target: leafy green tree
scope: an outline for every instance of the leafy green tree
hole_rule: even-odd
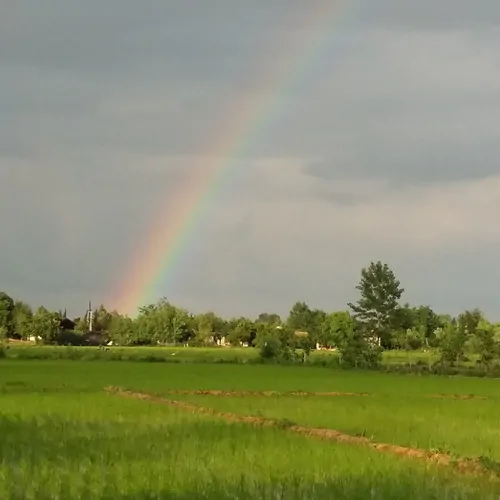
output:
[[[239,343],[245,343],[251,346],[253,345],[257,335],[257,325],[264,325],[267,327],[267,331],[273,331],[273,325],[266,323],[255,323],[249,319],[244,317],[231,320],[230,319],[228,331],[228,340],[233,347],[241,344]],[[265,328],[261,326],[261,330],[265,330]]]
[[[79,333],[83,333],[88,331],[89,330],[89,326],[86,317],[84,316],[85,317],[81,317],[75,318],[75,332]]]
[[[33,317],[33,313],[32,309],[30,305],[22,301],[15,301],[12,317],[13,326],[12,333],[23,339],[27,339],[29,335],[29,326],[31,322]]]
[[[57,313],[49,311],[42,306],[37,309],[28,327],[29,336],[32,336],[36,338],[40,337],[45,343],[51,343],[56,341],[57,339],[60,327],[60,318]]]
[[[418,324],[413,326],[424,327],[425,329],[425,341],[426,345],[431,345],[435,338],[435,332],[441,325],[439,317],[432,309],[430,306],[420,306],[414,309],[416,314]]]
[[[121,345],[132,345],[136,342],[137,336],[137,324],[131,318],[119,315],[120,314],[112,314],[112,316],[108,326],[108,334],[110,339],[114,344]]]
[[[406,332],[406,330],[416,327],[419,323],[418,312],[417,314],[416,308],[412,307],[407,302],[404,305],[397,308],[394,313],[394,328],[401,331]]]
[[[495,338],[495,329],[493,325],[485,319],[481,319],[475,327],[475,332],[473,336],[474,342],[474,350],[479,356],[478,363],[488,368],[497,360],[500,355],[499,343]]]
[[[340,356],[340,361],[343,366],[358,368],[379,368],[382,357],[382,348],[372,341],[372,332],[368,328],[366,324],[356,322],[353,330],[344,337],[338,345]]]
[[[348,311],[338,311],[326,315],[321,325],[318,337],[318,343],[329,348],[337,347],[344,343],[348,339],[352,337],[354,331],[355,323],[353,319]]]
[[[354,317],[363,327],[363,331],[370,337],[375,337],[383,347],[390,347],[392,334],[398,328],[398,315],[399,301],[404,291],[394,273],[387,265],[379,261],[370,263],[368,268],[362,268],[360,284],[356,287],[361,296],[356,304],[350,303],[348,305],[354,313]]]
[[[259,351],[261,358],[267,360],[283,361],[288,362],[297,360],[296,350],[297,344],[297,338],[294,330],[286,326],[277,328],[271,325],[264,323],[258,323],[255,344]]]
[[[289,329],[299,331],[308,331],[308,329],[312,323],[312,311],[309,307],[305,302],[296,302],[292,307],[289,314],[286,324]]]
[[[270,324],[271,325],[276,325],[276,326],[281,324],[281,319],[279,315],[274,313],[260,313],[257,319],[257,322]]]
[[[213,312],[210,311],[205,313],[199,314],[194,317],[195,329],[195,337],[196,343],[201,345],[211,343],[212,340],[215,341],[222,338],[225,334],[226,328],[225,322]]]
[[[439,347],[441,354],[440,363],[449,366],[456,366],[459,361],[463,359],[468,335],[464,329],[460,328],[456,321],[452,321],[436,332]]]
[[[265,331],[261,331],[256,338],[255,342],[256,346],[259,350],[259,354],[261,359],[266,360],[277,360],[281,357],[282,347],[281,341],[279,337],[275,332]]]
[[[102,303],[93,313],[93,331],[108,331],[112,318],[112,314],[106,310],[106,309]]]
[[[418,327],[409,328],[405,331],[400,331],[396,339],[396,344],[398,348],[403,349],[407,352],[408,360],[409,364],[411,362],[410,351],[414,351],[420,349],[425,345],[426,339],[426,330],[424,325],[421,325]]]
[[[483,313],[477,308],[471,311],[466,310],[465,312],[459,315],[457,321],[459,330],[465,334],[474,335],[480,323],[484,318]]]
[[[141,308],[136,323],[134,344],[141,345],[172,343],[181,342],[189,328],[191,318],[186,310],[176,307],[165,299],[161,299],[156,304],[152,304]]]
[[[312,309],[304,302],[298,302],[293,305],[290,311],[286,324],[287,328],[294,331],[307,332],[310,341],[316,343],[321,335],[323,322],[325,321],[326,315],[324,311],[316,309]]]
[[[13,321],[14,301],[9,295],[4,292],[0,292],[0,327],[2,331],[6,338],[10,337],[13,331]]]

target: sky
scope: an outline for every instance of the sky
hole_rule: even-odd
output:
[[[0,0],[0,288],[14,297],[80,315],[90,300],[109,306],[140,257],[140,249],[164,205],[205,163],[212,162],[211,137],[224,134],[228,115],[251,102],[280,101],[273,111],[264,109],[266,126],[241,155],[204,215],[175,270],[175,280],[162,275],[152,293],[196,312],[212,310],[227,316],[277,312],[284,315],[298,299],[325,310],[345,309],[347,302],[356,300],[361,268],[378,259],[389,264],[405,290],[402,301],[430,305],[438,312],[454,314],[476,306],[500,321],[499,283],[500,221],[500,2],[496,0],[338,0],[338,9],[327,30],[300,22],[327,0],[254,0],[248,3],[231,0],[86,0]],[[319,49],[302,60],[304,70],[290,87],[269,85],[269,71],[317,33],[325,38]]]

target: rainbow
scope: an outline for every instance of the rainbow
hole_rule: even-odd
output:
[[[327,53],[336,23],[343,19],[355,0],[346,1],[332,0],[310,0],[304,8],[298,9],[300,17],[290,26],[291,38],[284,41],[279,57],[269,57],[263,70],[259,72],[261,85],[254,95],[242,97],[239,102],[231,104],[218,129],[218,133],[207,145],[203,163],[194,169],[194,173],[160,211],[158,216],[151,225],[140,249],[136,252],[125,273],[125,279],[109,302],[119,311],[126,314],[134,314],[140,306],[156,300],[155,293],[160,284],[168,289],[179,266],[182,254],[191,246],[199,228],[226,183],[241,167],[240,159],[263,137],[273,121],[279,117],[283,98],[297,91],[312,76],[321,77],[314,72],[316,66]],[[304,32],[308,35],[305,40]]]

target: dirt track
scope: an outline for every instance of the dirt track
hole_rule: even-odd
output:
[[[487,397],[483,396],[474,395],[470,394],[471,395],[449,394],[435,394],[437,395],[432,395],[428,397],[440,399],[449,399],[464,400],[468,400],[475,399],[484,400],[488,399]]]
[[[170,391],[165,391],[165,394],[172,395],[204,395],[226,397],[238,397],[261,396],[265,397],[269,396],[287,396],[306,397],[317,396],[330,397],[353,396],[367,396],[370,394],[364,393],[332,392],[316,392],[294,391],[285,392],[273,391],[234,391],[212,390],[172,390]]]

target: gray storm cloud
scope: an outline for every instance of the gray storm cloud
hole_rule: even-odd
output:
[[[298,299],[329,309],[343,308],[353,297],[361,266],[376,258],[392,264],[408,292],[407,300],[431,304],[440,311],[458,312],[461,308],[479,306],[497,318],[495,265],[500,241],[494,229],[500,209],[500,29],[500,3],[491,0],[381,1],[375,6],[359,2],[350,19],[332,31],[324,54],[299,91],[285,95],[279,113],[270,117],[271,125],[234,168],[225,191],[221,191],[198,225],[199,239],[187,251],[172,288],[154,291],[194,310],[213,309],[225,314],[257,314],[263,310],[283,313]],[[3,5],[0,26],[0,243],[0,288],[32,302],[80,314],[89,298],[98,303],[119,286],[160,208],[211,153],[210,140],[224,125],[224,117],[251,95],[258,102],[264,75],[272,57],[285,57],[292,19],[316,5],[314,1],[238,2],[95,0],[83,2],[20,0]]]

